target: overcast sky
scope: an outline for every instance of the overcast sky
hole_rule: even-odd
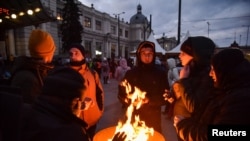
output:
[[[248,37],[248,44],[247,41],[247,32],[250,25],[250,0],[182,0],[181,11],[181,32],[182,38],[189,31],[191,36],[209,36],[218,46],[223,47],[229,46],[235,39],[238,44],[243,45],[250,44],[250,30]],[[149,20],[152,14],[152,28],[156,39],[157,38],[162,37],[163,32],[168,37],[177,37],[178,19],[178,14],[179,0],[80,0],[83,4],[90,7],[93,3],[95,9],[99,11],[107,13],[113,16],[118,13],[125,12],[125,14],[120,15],[120,18],[124,18],[124,22],[129,22],[132,16],[137,13],[137,5],[141,3],[142,9],[142,14],[146,16]],[[207,31],[209,26],[209,32]]]

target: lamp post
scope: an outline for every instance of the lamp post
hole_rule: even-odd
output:
[[[178,29],[177,33],[178,31],[177,35],[178,39],[177,40],[177,44],[181,43],[180,42],[180,38],[181,26],[181,0],[179,0],[179,4],[178,13]]]
[[[210,23],[208,22],[207,21],[208,29],[208,38],[209,36],[209,27]]]
[[[243,25],[243,27],[247,27],[247,33],[246,46],[247,47],[248,40],[249,28],[250,25]]]
[[[120,42],[120,16],[121,14],[125,14],[125,12],[121,12],[121,13],[116,14],[112,14],[115,15],[117,17],[118,21],[118,57],[121,57]]]
[[[165,33],[163,32],[162,38],[162,42],[163,44],[162,46],[165,50]]]

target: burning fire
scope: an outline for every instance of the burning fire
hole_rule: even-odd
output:
[[[132,124],[132,114],[134,110],[134,108],[138,109],[147,101],[145,96],[146,94],[146,92],[141,91],[139,88],[135,87],[134,86],[134,91],[132,94],[132,88],[130,84],[125,80],[122,83],[121,81],[121,85],[125,87],[126,91],[127,97],[130,101],[130,105],[128,107],[126,111],[127,120],[123,123],[120,121],[119,121],[117,126],[116,127],[115,135],[117,132],[125,132],[125,133],[127,136],[125,141],[147,141],[149,137],[149,135],[153,136],[154,132],[154,129],[146,126],[145,122],[140,120],[139,115],[134,116],[134,121]],[[113,140],[111,139],[109,139],[109,141]]]

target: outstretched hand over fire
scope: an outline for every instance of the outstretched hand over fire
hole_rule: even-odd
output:
[[[126,136],[125,132],[120,132],[116,133],[112,140],[113,141],[125,141],[126,137]]]
[[[168,103],[173,103],[174,102],[174,98],[171,96],[171,92],[169,90],[165,89],[165,93],[163,94],[164,100],[170,102]]]
[[[138,107],[136,106],[142,105],[149,102],[149,99],[147,98],[143,98],[145,99],[138,99],[134,100],[133,104],[132,102],[133,106]]]

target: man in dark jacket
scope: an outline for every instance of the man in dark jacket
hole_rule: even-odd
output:
[[[250,118],[250,109],[249,111],[250,103],[250,73],[250,63],[245,59],[243,54],[240,50],[236,49],[225,49],[217,54],[212,58],[210,74],[218,91],[210,94],[211,96],[207,105],[202,111],[196,112],[198,113],[190,118],[184,119],[176,123],[176,127],[178,135],[181,139],[186,141],[193,140],[200,140],[204,141],[213,139],[209,139],[209,135],[211,138],[212,131],[208,130],[208,126],[218,128],[223,126],[234,131],[243,131],[247,129],[249,132]],[[241,140],[245,140],[249,139],[249,134],[245,137],[237,138],[234,134],[233,136],[237,139]],[[219,138],[222,139],[222,137]]]
[[[11,73],[12,74],[11,81],[11,86],[18,87],[20,88],[20,92],[23,98],[24,102],[28,103],[32,103],[34,101],[35,97],[41,93],[41,88],[43,85],[43,80],[46,75],[47,77],[47,73],[53,68],[52,62],[51,64],[53,58],[54,52],[56,48],[54,41],[51,35],[47,32],[37,29],[32,31],[29,38],[29,42],[28,46],[31,57],[22,56],[15,59]]]
[[[146,93],[145,103],[138,109],[134,110],[134,115],[139,115],[140,119],[145,122],[148,127],[153,127],[155,131],[161,132],[161,106],[166,104],[162,96],[165,89],[169,89],[168,84],[166,73],[161,69],[155,65],[155,59],[156,55],[154,42],[144,41],[139,44],[136,54],[137,60],[137,65],[132,69],[127,71],[122,81],[121,82],[127,81],[132,87],[132,91],[129,93],[133,93],[134,87],[138,88],[142,91]],[[119,87],[118,98],[120,102],[126,105],[131,104],[128,99],[126,91],[124,86],[120,84]]]

